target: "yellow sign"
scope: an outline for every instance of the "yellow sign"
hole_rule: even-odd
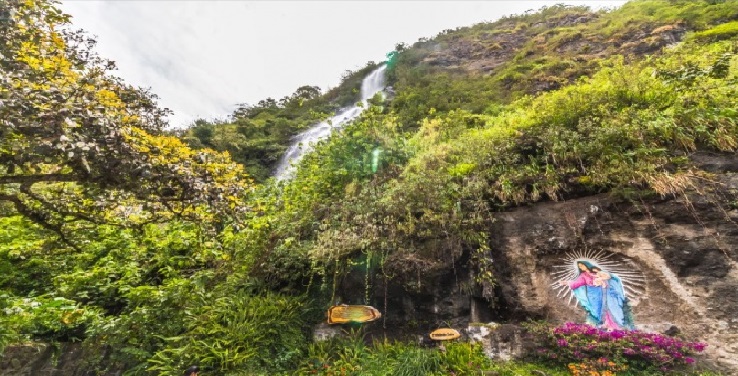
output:
[[[370,306],[350,305],[339,305],[337,306],[333,306],[327,311],[329,325],[330,324],[360,323],[373,321],[381,317],[381,313],[375,308]]]
[[[457,330],[449,328],[441,328],[443,329],[438,329],[430,333],[430,338],[434,340],[440,341],[445,340],[450,340],[458,338],[461,336]]]

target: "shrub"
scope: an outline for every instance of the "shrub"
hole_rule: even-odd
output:
[[[422,348],[413,343],[403,342],[377,341],[371,346],[365,345],[361,337],[354,334],[348,339],[336,339],[310,345],[309,355],[300,368],[297,374],[304,375],[350,375],[373,376],[410,376],[421,375],[425,376],[440,375],[476,375],[492,366],[491,362],[483,353],[480,345],[465,343],[449,343],[445,345],[445,351],[435,348]]]
[[[263,296],[253,295],[243,290],[228,296],[214,299],[211,303],[193,310],[188,319],[187,332],[175,337],[168,338],[165,348],[155,354],[149,361],[150,366],[149,370],[161,375],[175,375],[190,364],[199,364],[203,369],[216,370],[222,373],[235,372],[250,372],[250,374],[276,374],[293,368],[302,356],[303,347],[308,341],[302,330],[305,304],[301,299],[269,293]]]
[[[64,341],[78,341],[83,339],[86,326],[98,318],[99,312],[93,308],[84,308],[74,301],[51,295],[43,295],[35,297],[14,297],[3,293],[0,297],[0,343],[0,354],[6,344],[27,341],[42,338]]]
[[[728,39],[733,38],[738,35],[738,21],[731,22],[725,23],[710,29],[695,33],[694,36],[695,39],[703,41],[716,41]]]
[[[539,344],[535,356],[557,364],[567,365],[573,374],[606,375],[613,375],[617,372],[627,370],[634,372],[669,371],[682,369],[696,362],[693,354],[702,352],[707,344],[696,342],[689,342],[676,338],[654,333],[620,330],[608,331],[585,324],[566,323],[558,328],[539,323],[529,325],[529,329]]]

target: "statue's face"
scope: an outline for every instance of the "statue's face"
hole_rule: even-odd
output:
[[[580,271],[588,271],[586,265],[582,263],[579,263],[577,264]]]

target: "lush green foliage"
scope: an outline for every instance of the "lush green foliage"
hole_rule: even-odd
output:
[[[3,294],[0,298],[0,309],[4,310],[3,330],[0,334],[0,348],[4,348],[6,344],[28,341],[32,338],[43,338],[64,341],[81,340],[85,335],[84,330],[88,324],[97,318],[97,313],[94,308],[84,308],[73,300],[45,295],[35,297],[15,298]]]
[[[2,22],[2,30],[17,36],[2,47],[2,119],[11,126],[0,128],[0,326],[4,327],[0,345],[29,340],[82,340],[91,347],[111,350],[98,368],[126,369],[130,375],[178,374],[184,366],[197,362],[215,374],[363,374],[474,374],[483,369],[511,375],[543,370],[552,375],[569,371],[532,364],[491,364],[474,345],[451,344],[442,352],[401,342],[376,342],[369,347],[359,338],[312,344],[307,332],[339,294],[341,277],[349,273],[364,274],[365,291],[352,291],[352,300],[378,306],[372,283],[379,278],[396,281],[411,291],[423,289],[427,273],[442,272],[469,260],[478,284],[494,283],[490,227],[496,212],[518,205],[605,192],[636,198],[647,194],[679,195],[710,176],[689,161],[692,152],[734,153],[738,145],[738,47],[735,42],[736,1],[638,1],[612,12],[591,13],[583,7],[549,6],[542,11],[442,33],[435,38],[396,48],[390,73],[395,95],[379,101],[303,159],[293,180],[277,182],[267,176],[292,136],[336,109],[355,101],[360,80],[374,65],[346,74],[342,86],[323,95],[314,87],[304,86],[288,97],[243,106],[226,122],[199,122],[179,136],[197,151],[162,133],[154,99],[104,75],[103,61],[82,59],[86,37],[56,31],[68,20],[46,1],[2,2],[0,14],[16,8],[34,23]],[[682,44],[661,50],[668,36],[687,33]],[[255,186],[228,156],[226,151],[262,183]],[[63,92],[80,92],[80,97],[50,96],[52,86]],[[104,129],[113,131],[114,140],[105,142]]]
[[[190,127],[179,134],[192,148],[199,149],[208,148],[220,151],[227,151],[234,160],[244,165],[246,171],[258,181],[262,182],[271,176],[279,160],[290,144],[292,137],[341,108],[352,105],[359,100],[360,87],[362,79],[377,66],[371,62],[358,71],[346,71],[340,85],[324,94],[316,86],[301,86],[290,96],[277,100],[270,98],[260,101],[255,105],[241,104],[228,121],[212,121],[198,120]]]
[[[232,162],[226,154],[209,151],[193,151],[176,138],[162,135],[162,117],[166,112],[157,107],[154,96],[124,84],[106,73],[115,66],[97,57],[91,49],[95,42],[81,33],[69,31],[69,17],[56,9],[54,1],[10,1],[0,3],[0,27],[3,37],[0,47],[0,119],[0,222],[0,275],[2,345],[29,340],[100,340],[101,345],[116,345],[112,365],[119,361],[130,367],[146,361],[164,343],[156,336],[178,334],[185,328],[182,308],[195,296],[191,287],[204,284],[224,262],[221,245],[208,239],[228,223],[235,222],[251,185],[241,166]]]
[[[303,375],[366,375],[377,376],[454,375],[473,375],[480,374],[482,370],[490,369],[492,362],[482,353],[481,346],[465,343],[452,343],[444,345],[444,350],[437,348],[423,348],[411,343],[382,341],[376,341],[370,346],[365,344],[361,337],[354,333],[347,339],[335,339],[310,345],[307,359],[296,374]]]
[[[657,54],[665,46],[689,30],[698,30],[707,35],[718,34],[730,37],[730,24],[719,26],[727,21],[738,19],[738,4],[735,0],[723,1],[634,1],[610,12],[593,13],[586,7],[573,7],[560,4],[544,7],[538,12],[504,18],[498,21],[445,31],[432,40],[422,39],[411,46],[398,45],[396,51],[396,65],[389,73],[390,82],[398,93],[391,107],[402,119],[405,127],[415,127],[433,109],[441,112],[462,109],[478,114],[497,114],[500,105],[528,95],[557,89],[598,71],[602,62],[615,55],[623,55],[633,59],[642,54]],[[701,31],[716,26],[716,31]]]
[[[70,245],[76,246],[79,228],[113,222],[124,225],[167,220],[176,215],[202,218],[208,214],[202,203],[227,209],[238,202],[251,185],[240,166],[221,153],[209,151],[196,152],[186,147],[178,139],[161,135],[165,111],[158,107],[152,95],[124,84],[106,73],[115,65],[97,57],[91,49],[95,42],[80,32],[73,32],[68,29],[69,18],[47,1],[29,1],[11,0],[0,3],[0,13],[9,14],[0,21],[0,33],[4,36],[0,48],[0,122],[0,203],[53,232]]]
[[[301,359],[307,340],[302,330],[305,306],[299,299],[268,294],[264,296],[255,296],[250,291],[238,291],[223,297],[215,298],[186,313],[187,328],[184,333],[166,339],[163,349],[155,354],[149,361],[151,365],[148,369],[162,375],[177,375],[190,364],[197,364],[206,369],[216,370],[222,373],[245,371],[251,374],[267,374],[287,371],[295,368],[297,360]]]
[[[372,251],[382,255],[392,254],[392,262],[384,264],[383,271],[398,278],[412,278],[407,284],[423,283],[411,277],[454,261],[465,246],[487,253],[485,239],[480,230],[495,210],[524,203],[609,191],[625,193],[647,190],[662,194],[680,194],[703,175],[692,167],[685,155],[698,150],[730,152],[736,149],[736,70],[732,43],[718,43],[707,46],[686,45],[662,58],[629,65],[615,58],[593,76],[559,90],[513,102],[496,115],[476,115],[463,111],[431,114],[414,133],[406,133],[398,126],[403,118],[375,111],[342,132],[345,137],[331,139],[303,162],[299,175],[284,188],[282,210],[295,211],[294,218],[320,224],[311,255],[330,266],[336,258]],[[366,174],[366,170],[354,169],[372,148],[353,149],[364,135],[381,134],[371,145],[396,158],[377,174]]]
[[[694,34],[694,38],[702,40],[714,41],[728,39],[734,37],[738,35],[738,21],[733,21],[733,22],[722,24],[708,30],[701,31]]]

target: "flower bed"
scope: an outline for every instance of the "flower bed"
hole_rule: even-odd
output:
[[[536,357],[556,363],[567,365],[573,375],[610,376],[627,370],[631,372],[646,371],[669,371],[682,369],[696,362],[694,355],[704,350],[707,344],[696,342],[690,342],[660,334],[637,331],[619,330],[609,331],[584,324],[567,323],[556,328],[546,324],[532,324],[527,327],[534,336],[537,344]]]

